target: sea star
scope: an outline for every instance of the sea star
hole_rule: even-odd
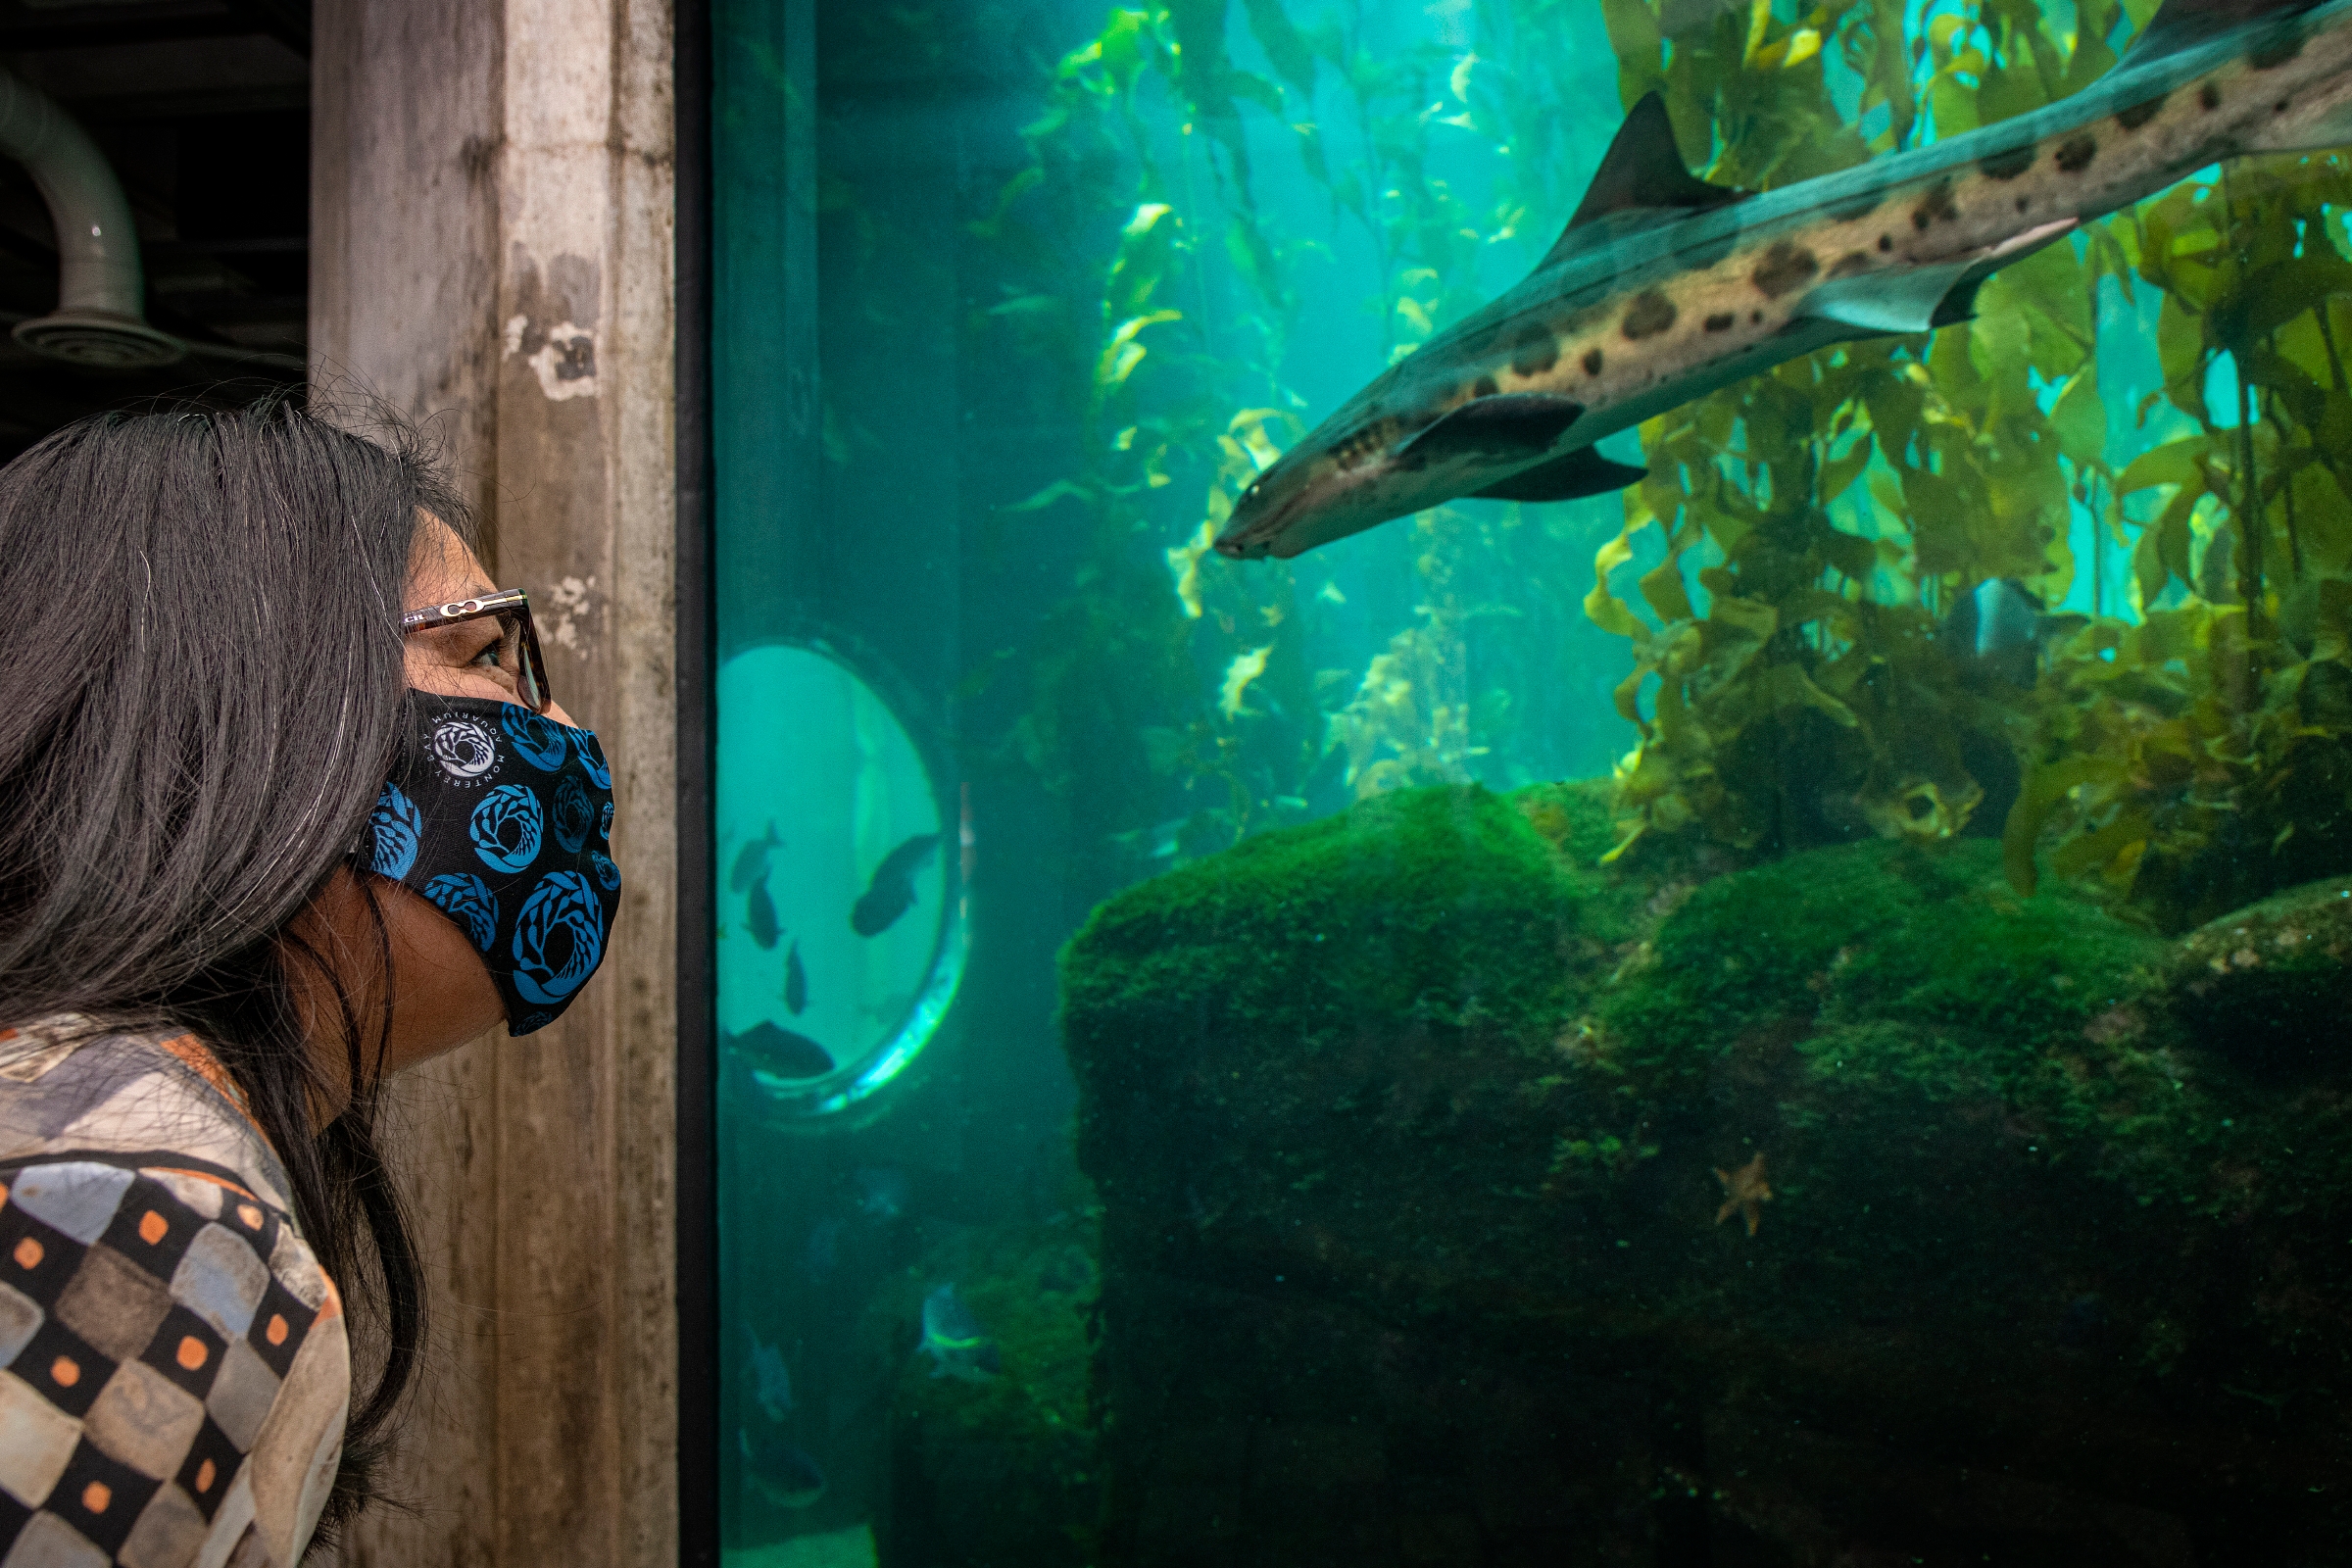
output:
[[[1748,1235],[1756,1235],[1760,1222],[1760,1205],[1774,1197],[1765,1177],[1765,1155],[1759,1152],[1749,1162],[1735,1172],[1717,1168],[1713,1172],[1724,1188],[1725,1199],[1717,1213],[1715,1223],[1719,1225],[1737,1211],[1743,1215]]]

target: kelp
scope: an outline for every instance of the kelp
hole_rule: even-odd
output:
[[[1208,551],[1240,492],[1301,429],[1305,400],[1283,379],[1308,271],[1347,242],[1374,262],[1372,309],[1392,360],[1484,300],[1479,257],[1507,246],[1532,263],[1578,196],[1592,158],[1571,154],[1587,0],[1486,0],[1457,12],[1450,41],[1380,42],[1380,7],[1289,0],[1124,6],[1049,68],[1020,167],[973,227],[1009,281],[969,326],[1046,370],[1075,437],[1060,473],[998,514],[1003,534],[1050,532],[1074,557],[1066,598],[1034,637],[1024,707],[1004,747],[1066,796],[1111,885],[1135,873],[1152,822],[1183,821],[1178,858],[1385,788],[1441,781],[1529,782],[1566,734],[1603,728],[1592,635],[1631,647],[1613,710],[1640,737],[1616,771],[1617,857],[1684,836],[1752,858],[1848,839],[2001,836],[2011,878],[2092,877],[2176,926],[2352,858],[2352,686],[2346,663],[2352,613],[2352,401],[2341,368],[2352,305],[2339,161],[2276,159],[2190,181],[1997,274],[1969,325],[1827,349],[1666,414],[1640,431],[1647,474],[1594,559],[1583,510],[1471,504],[1389,526],[1409,533],[1410,591],[1351,604],[1322,557],[1237,568]],[[1660,90],[1685,153],[1717,182],[1764,190],[2039,107],[2112,71],[2153,0],[1933,4],[1910,34],[1898,0],[1786,6],[1600,0],[1622,103]],[[1941,635],[1953,606],[1992,578],[2089,612],[2047,618],[2033,685],[2016,686]],[[2102,382],[2101,352],[2154,324],[2163,385],[2132,408]],[[1448,181],[1445,137],[1491,147],[1493,179],[1474,191]],[[1315,193],[1319,212],[1258,194],[1277,175]]]
[[[1544,773],[1528,760],[1581,727],[1600,644],[1577,614],[1575,580],[1590,550],[1583,527],[1520,509],[1437,512],[1414,521],[1408,589],[1351,603],[1323,560],[1237,568],[1208,550],[1240,492],[1302,431],[1303,399],[1282,379],[1307,263],[1328,257],[1343,231],[1374,260],[1372,311],[1391,359],[1480,303],[1479,255],[1514,242],[1531,263],[1575,193],[1561,183],[1577,161],[1554,155],[1576,51],[1556,0],[1487,8],[1473,32],[1519,40],[1508,62],[1433,41],[1384,48],[1374,35],[1386,8],[1345,5],[1309,19],[1298,0],[1188,1],[1110,10],[1101,30],[1053,64],[1042,110],[1021,131],[1026,160],[973,228],[1013,282],[970,322],[976,335],[1051,371],[1075,440],[1062,471],[1000,513],[1004,532],[1080,541],[1067,598],[1033,640],[1026,704],[1005,747],[1069,800],[1113,885],[1144,868],[1131,858],[1166,841],[1150,823],[1182,820],[1176,858],[1220,848],[1251,831],[1392,787],[1479,776],[1515,785]],[[1440,134],[1509,148],[1493,190],[1473,200],[1443,177],[1431,146]],[[1256,192],[1272,168],[1314,199],[1262,204]],[[1236,63],[1245,29],[1267,73]]]
[[[1649,478],[1626,495],[1625,529],[1599,551],[1587,612],[1636,654],[1616,703],[1642,739],[1618,769],[1619,855],[1649,834],[1696,833],[1758,855],[1871,834],[1926,840],[2000,831],[2011,881],[2031,893],[2040,872],[2098,878],[2175,927],[2352,860],[2346,628],[2352,598],[2352,513],[2341,481],[2352,413],[2339,348],[2351,324],[2344,169],[2334,157],[2234,166],[2213,185],[2194,179],[1995,276],[1966,326],[1822,351],[1650,420],[1642,432]],[[1663,91],[1685,146],[1719,149],[1709,178],[1762,189],[2042,106],[2099,77],[2149,8],[2090,0],[2062,17],[2019,0],[1931,9],[1925,39],[1903,37],[1899,10],[1856,0],[1786,18],[1761,1],[1746,15],[1605,0],[1625,98]],[[2026,690],[1991,675],[1937,630],[1959,598],[1986,579],[2011,578],[2056,606],[2074,589],[2076,515],[2088,517],[2094,553],[2129,552],[2126,603],[2109,605],[2104,563],[2093,561],[2092,613],[2046,620],[2038,679]],[[2163,384],[2123,421],[2101,397],[2098,313],[2103,303],[2141,313],[2155,290]],[[1654,561],[1626,599],[1614,585],[1645,540]],[[2218,366],[2232,397],[2208,407]],[[2150,418],[2180,433],[2151,446]]]

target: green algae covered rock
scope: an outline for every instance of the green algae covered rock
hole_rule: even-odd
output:
[[[1256,837],[1222,855],[1145,884],[1101,906],[1077,940],[1064,972],[1066,1012],[1074,1029],[1103,1025],[1106,1033],[1080,1046],[1091,1062],[1127,1045],[1146,1050],[1162,1032],[1136,1028],[1138,1012],[1179,1020],[1203,1008],[1228,1025],[1258,1029],[1309,1050],[1346,1036],[1365,1020],[1480,1015],[1510,1025],[1557,1017],[1572,970],[1593,946],[1579,927],[1586,881],[1510,803],[1476,787],[1390,794],[1321,822]]]
[[[2352,879],[2338,878],[2294,889],[2200,928],[2178,946],[2169,976],[2173,1011],[2188,1037],[2227,1046],[2230,1058],[2243,1072],[2281,1083],[2320,1081],[2341,1084],[2352,1077]]]
[[[1707,1428],[1744,1475],[1773,1472],[1754,1435],[1797,1423],[1863,1471],[1926,1461],[2030,1472],[2128,1538],[2295,1544],[2351,1523],[2322,1478],[2352,1464],[2352,1321],[2343,1221],[2352,1213],[2343,1054],[2289,1064],[2257,1033],[2304,1039],[2345,997],[2343,888],[2302,889],[2176,944],[2064,888],[2018,896],[1991,842],[1850,844],[1707,879],[1701,866],[1600,870],[1607,825],[1589,790],[1553,787],[1504,799],[1474,788],[1401,792],[1185,868],[1107,902],[1064,954],[1064,1035],[1080,1087],[1080,1161],[1102,1191],[1109,1452],[1115,1498],[1150,1494],[1144,1431],[1332,1422],[1420,1431],[1384,1366],[1459,1358],[1465,1377],[1635,1379],[1649,1391],[1635,1421]],[[1604,1461],[1613,1482],[1556,1474],[1546,1486],[1676,1488],[1662,1477],[1713,1474],[1651,1432]],[[1761,1519],[1866,1508],[1864,1499],[1756,1494],[1725,1474],[1715,1494]],[[1938,1525],[1922,1515],[1871,1540],[2005,1542],[2008,1524]]]
[[[888,1516],[887,1561],[966,1563],[974,1568],[1050,1568],[1086,1563],[1101,1512],[1102,1481],[1089,1373],[1092,1351],[1088,1329],[1097,1298],[1098,1269],[1091,1210],[1069,1210],[1048,1223],[963,1233],[934,1249],[878,1309],[891,1320],[890,1339],[903,1349],[890,1414],[893,1504]],[[935,1284],[954,1282],[957,1295],[994,1344],[996,1371],[988,1376],[946,1376],[919,1350],[921,1298]]]

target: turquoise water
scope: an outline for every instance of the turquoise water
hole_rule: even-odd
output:
[[[2331,103],[2333,11],[2315,11],[2300,47],[2215,42],[2158,86],[2109,99],[2152,6],[1521,0],[1192,0],[1166,7],[724,0],[714,8],[712,409],[718,645],[715,807],[723,1541],[730,1563],[1495,1562],[2316,1562],[2345,1539],[2342,1277],[2345,1075],[2324,1039],[2352,943],[2334,885],[2352,868],[2352,509],[2336,457],[2352,432],[2345,179],[2331,157],[2181,160],[2255,92]],[[1762,214],[1780,194],[2042,111],[2062,119],[2016,173],[1989,152],[1883,197],[1886,238],[1803,227],[1801,284],[1739,295],[1799,334],[1873,259],[2010,202],[2042,220],[2164,134],[2186,176],[1994,262],[2014,216],[1943,276],[1936,330],[1855,328],[1606,436],[1596,452],[1646,478],[1567,501],[1476,500],[1470,490],[1275,562],[1219,555],[1251,484],[1392,364],[1408,379],[1461,347],[1447,332],[1543,264],[1636,102],[1657,90],[1682,163]],[[1635,274],[1663,150],[1653,145],[1586,298],[1547,317],[1576,419],[1599,418],[1613,368],[1739,324],[1685,271]]]

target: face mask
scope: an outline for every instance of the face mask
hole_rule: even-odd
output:
[[[413,727],[369,819],[361,852],[375,874],[400,882],[431,903],[469,938],[502,995],[512,1036],[536,1032],[560,1015],[598,966],[616,910],[620,876],[609,853],[613,808],[609,767],[593,732],[556,722],[513,703],[412,692],[409,703]]]

